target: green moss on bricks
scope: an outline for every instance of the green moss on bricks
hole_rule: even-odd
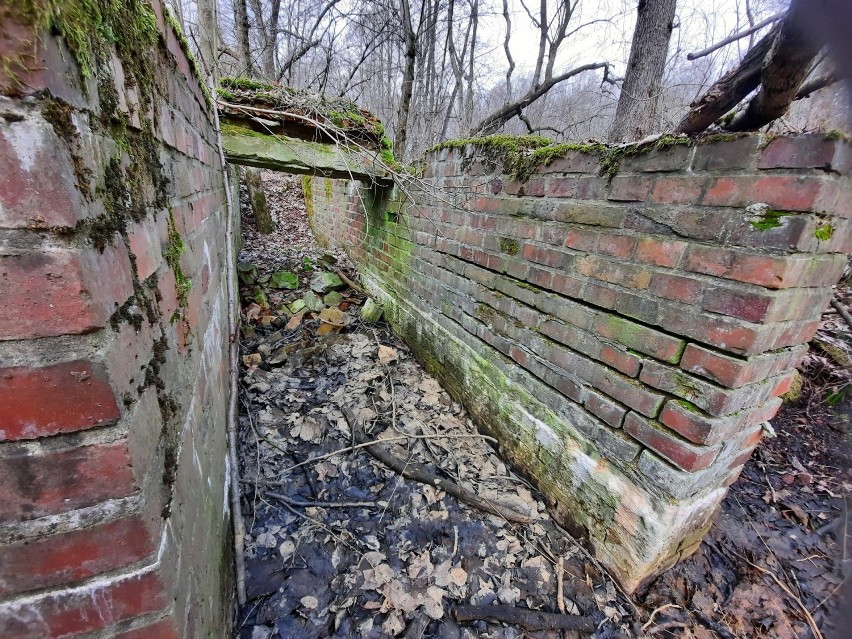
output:
[[[835,128],[824,133],[824,140],[831,141],[848,140],[849,136],[844,132]]]
[[[306,209],[306,213],[310,227],[313,228],[314,207],[313,202],[313,177],[310,175],[302,175],[302,188]]]
[[[499,241],[500,248],[501,252],[508,254],[513,256],[517,254],[519,250],[519,243],[514,239],[505,237],[501,237]]]
[[[222,77],[219,83],[222,88],[249,91],[273,91],[276,89],[275,85],[265,82],[245,77]]]
[[[702,145],[723,142],[734,141],[745,134],[740,133],[718,133],[699,137],[696,141],[698,145]]]
[[[261,138],[274,138],[274,136],[256,131],[246,126],[245,126],[231,122],[224,121],[220,123],[221,135],[242,136]]]
[[[782,226],[782,218],[788,216],[795,215],[795,213],[768,209],[760,214],[759,219],[750,221],[751,226],[758,231],[767,231]]]
[[[829,223],[823,223],[818,225],[814,232],[814,236],[819,240],[823,241],[827,241],[831,239],[834,235],[835,229],[833,225]]]
[[[213,103],[209,88],[206,83],[205,78],[198,60],[195,56],[183,31],[180,21],[175,17],[170,8],[165,7],[164,15],[166,23],[171,26],[177,38],[183,52],[189,62],[192,71],[195,77],[198,81],[203,95],[208,108],[213,109]]]
[[[188,296],[192,287],[192,282],[185,274],[182,269],[180,262],[180,258],[188,250],[177,228],[176,221],[174,217],[173,211],[169,208],[168,225],[168,244],[163,253],[164,259],[175,275],[177,299],[180,309],[171,319],[172,323],[176,321],[180,318],[180,310],[185,309],[188,305]]]

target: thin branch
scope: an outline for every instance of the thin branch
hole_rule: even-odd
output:
[[[762,21],[747,29],[729,36],[705,49],[698,52],[686,54],[687,60],[692,61],[704,57],[717,50],[727,45],[743,38],[748,37],[764,27],[784,18],[787,12],[781,12],[770,17]]]

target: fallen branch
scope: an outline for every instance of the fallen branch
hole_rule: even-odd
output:
[[[412,439],[434,439],[438,438],[457,439],[482,439],[496,443],[497,440],[489,436],[477,434],[473,435],[457,434],[437,434],[435,435],[407,435],[391,437],[360,443],[354,446],[350,445],[323,455],[309,458],[304,461],[285,468],[280,472],[283,474],[305,465],[320,461],[342,454],[350,453],[355,450],[365,448],[378,443],[398,441]]]
[[[551,630],[573,630],[590,633],[595,631],[596,624],[591,617],[542,612],[518,607],[498,605],[491,605],[473,606],[461,605],[453,608],[452,615],[455,620],[460,622],[473,621],[489,621],[495,623],[506,623],[522,626],[530,631]]]
[[[834,84],[840,80],[839,76],[833,71],[815,78],[804,83],[800,86],[799,90],[794,99],[795,100],[799,100],[807,98],[813,93]]]
[[[268,492],[266,495],[280,501],[292,506],[303,507],[341,508],[377,507],[375,502],[333,502],[305,501],[293,499],[283,494],[272,492]]]
[[[844,320],[851,329],[852,327],[852,317],[842,304],[835,298],[832,298],[831,305],[838,313]]]
[[[409,624],[401,638],[403,639],[421,639],[432,619],[422,610],[420,610],[413,620]]]
[[[705,49],[701,51],[687,54],[687,60],[693,61],[709,54],[731,43],[743,38],[751,35],[762,28],[781,19],[786,15],[784,11],[770,17],[760,22],[749,28],[729,36]]]
[[[508,521],[519,523],[529,523],[532,518],[506,507],[493,503],[458,485],[423,469],[419,464],[409,463],[398,458],[389,452],[376,441],[366,442],[363,435],[356,426],[357,421],[348,409],[343,409],[344,416],[354,431],[360,447],[364,447],[373,457],[405,478],[438,488],[455,497],[459,500],[478,509],[504,518]],[[423,438],[426,436],[414,436],[414,438]],[[390,441],[391,438],[379,441]]]
[[[369,296],[369,294],[361,287],[352,280],[341,270],[336,271],[337,274],[345,284],[354,290],[364,295]]]

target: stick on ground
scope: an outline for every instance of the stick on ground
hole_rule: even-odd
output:
[[[536,611],[526,608],[498,605],[469,606],[461,605],[454,608],[452,612],[453,618],[460,622],[481,620],[497,623],[505,623],[519,625],[531,631],[544,630],[575,630],[583,632],[594,632],[596,626],[593,619],[588,617]]]
[[[478,509],[504,518],[509,521],[520,523],[529,523],[532,518],[516,511],[484,499],[472,492],[450,481],[425,470],[419,464],[409,463],[397,457],[375,442],[368,442],[363,433],[358,429],[357,419],[350,409],[344,408],[342,412],[355,433],[356,439],[373,457],[405,478],[438,488],[455,497],[459,500]]]

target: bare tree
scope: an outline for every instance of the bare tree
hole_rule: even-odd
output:
[[[658,106],[662,88],[662,79],[675,16],[676,0],[640,0],[638,4],[637,17],[627,68],[609,138],[611,141],[638,140],[652,132],[658,124]]]
[[[561,73],[555,73],[555,67],[560,49],[571,35],[587,25],[581,25],[569,33],[568,27],[580,0],[560,2],[557,6],[556,15],[549,17],[547,0],[541,0],[538,14],[534,13],[523,3],[525,11],[539,33],[539,44],[535,68],[529,86],[525,93],[515,100],[508,97],[506,103],[480,120],[470,131],[470,135],[485,135],[494,132],[514,117],[523,115],[523,110],[546,94],[556,85],[584,72],[599,69],[608,70],[608,62],[599,62],[582,65]],[[507,32],[512,27],[507,21]],[[511,82],[511,73],[506,79]]]

